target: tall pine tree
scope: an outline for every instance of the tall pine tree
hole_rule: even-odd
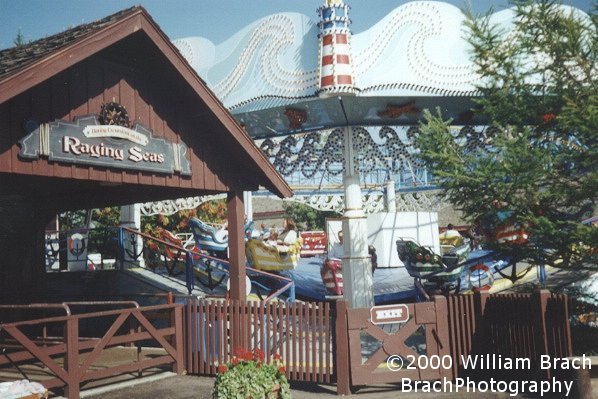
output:
[[[528,245],[497,245],[497,249],[507,252],[519,260],[562,267],[597,267],[598,229],[579,223],[595,213],[598,184],[598,19],[595,6],[589,15],[547,0],[535,1],[514,1],[515,24],[506,32],[490,22],[490,14],[480,17],[468,13],[466,23],[467,38],[480,80],[476,111],[483,115],[490,127],[474,149],[463,145],[463,138],[450,129],[451,120],[444,120],[439,110],[434,113],[426,111],[418,141],[422,156],[453,204],[464,211],[467,218],[490,229],[505,222],[525,227],[531,236]]]

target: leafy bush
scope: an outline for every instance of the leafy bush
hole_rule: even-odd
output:
[[[212,392],[213,399],[250,399],[279,398],[284,399],[291,398],[290,387],[285,375],[285,370],[280,355],[275,354],[270,362],[266,362],[264,352],[257,348],[252,352],[239,348],[236,355],[228,363],[219,365],[218,372]]]

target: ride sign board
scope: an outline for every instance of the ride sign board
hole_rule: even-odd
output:
[[[51,161],[102,166],[112,168],[128,169],[171,174],[178,172],[182,175],[191,175],[191,166],[188,156],[188,147],[182,142],[178,143],[170,142],[164,139],[153,137],[152,132],[138,123],[132,128],[115,125],[99,125],[96,115],[75,118],[74,122],[59,120],[38,126],[20,141],[20,156],[24,158],[37,159],[41,156],[45,156]]]
[[[409,319],[409,309],[407,305],[403,304],[398,304],[394,305],[375,306],[370,309],[370,320],[372,324],[378,324],[401,323],[407,322]]]

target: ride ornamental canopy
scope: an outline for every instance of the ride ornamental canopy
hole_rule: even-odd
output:
[[[415,1],[399,6],[364,32],[353,34],[350,29],[350,7],[342,0],[326,0],[317,10],[318,21],[298,13],[281,13],[267,16],[250,24],[222,43],[216,45],[204,37],[191,37],[175,40],[174,44],[258,145],[295,191],[297,196],[336,194],[342,191],[343,155],[342,128],[352,127],[354,155],[364,193],[382,194],[384,181],[394,180],[397,193],[408,195],[418,191],[424,208],[437,201],[425,198],[425,193],[435,187],[433,178],[419,159],[414,141],[423,110],[440,108],[445,119],[452,118],[454,133],[463,145],[471,148],[490,145],[493,131],[477,113],[472,112],[481,82],[471,58],[464,28],[465,16],[460,9],[450,4],[434,1]],[[506,9],[492,14],[489,21],[507,31],[514,29],[514,10]],[[580,9],[562,5],[564,11],[587,17]],[[403,210],[416,210],[421,206],[404,206]],[[418,203],[419,199],[409,198],[407,202]]]

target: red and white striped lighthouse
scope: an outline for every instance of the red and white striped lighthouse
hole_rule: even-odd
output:
[[[355,90],[352,63],[351,48],[351,33],[349,26],[351,22],[348,16],[349,5],[344,4],[343,0],[326,0],[324,5],[318,8],[320,19],[318,24],[320,28],[320,81],[319,97],[327,97],[335,95],[350,95],[355,94]]]

